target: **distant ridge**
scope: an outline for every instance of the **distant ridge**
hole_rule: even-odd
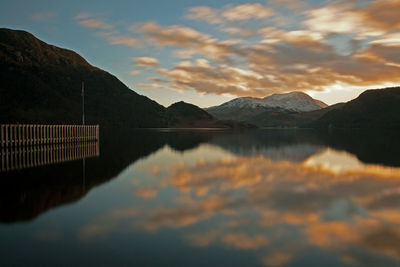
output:
[[[260,127],[297,127],[320,128],[377,128],[400,129],[400,87],[394,87],[392,88],[368,90],[355,99],[346,103],[340,103],[330,106],[318,100],[313,99],[304,93],[294,92],[288,94],[278,95],[274,95],[262,99],[258,98],[238,98],[225,103],[219,106],[207,109],[208,112],[218,118],[223,119],[231,118],[248,122],[256,125]],[[309,100],[312,99],[312,104],[308,106]],[[307,108],[301,108],[304,104]]]

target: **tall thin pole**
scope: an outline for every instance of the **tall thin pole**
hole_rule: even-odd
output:
[[[82,125],[85,125],[85,117],[84,102],[84,82],[82,82]]]

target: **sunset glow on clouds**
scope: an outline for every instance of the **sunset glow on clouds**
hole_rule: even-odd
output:
[[[378,87],[388,83],[400,83],[400,18],[396,15],[400,9],[400,0],[386,0],[377,2],[365,1],[361,4],[342,2],[332,2],[324,6],[314,5],[304,9],[305,3],[291,1],[291,5],[284,1],[274,1],[262,3],[228,4],[216,9],[205,5],[190,7],[182,16],[187,20],[210,25],[209,29],[218,30],[221,34],[203,32],[183,24],[161,25],[155,21],[150,21],[128,25],[131,33],[124,38],[140,39],[143,46],[151,46],[155,49],[166,47],[174,48],[169,55],[176,65],[166,69],[161,61],[157,74],[163,82],[159,83],[144,81],[139,84],[145,88],[162,88],[181,91],[194,90],[201,94],[206,94],[263,97],[267,95],[297,90],[304,91],[323,91],[335,84],[340,84],[345,89],[346,85],[364,87]],[[109,25],[96,19],[85,18],[77,23],[90,28],[100,28],[104,30]],[[285,25],[282,12],[287,12],[296,18],[297,25]],[[112,40],[102,33],[106,40],[113,44],[119,44]],[[325,101],[333,103],[335,98],[329,101],[329,95],[325,94]],[[331,94],[341,92],[333,90]]]
[[[193,1],[188,5],[171,1],[167,4],[118,1],[112,6],[102,3],[103,8],[86,6],[79,8],[70,17],[71,22],[91,39],[92,47],[105,46],[104,51],[96,53],[95,49],[89,51],[95,61],[103,57],[100,65],[113,73],[134,90],[146,95],[165,105],[182,99],[203,106],[218,104],[238,96],[251,96],[262,97],[272,94],[298,90],[306,92],[330,104],[351,99],[367,88],[378,88],[399,85],[400,78],[400,0],[361,1],[275,0],[257,0],[245,3],[234,0],[215,3],[211,1]],[[29,15],[34,21],[53,20],[61,14],[50,10],[40,12],[36,11]],[[147,63],[132,64],[132,58],[152,58],[151,69]],[[130,16],[120,10],[132,10]],[[118,51],[114,54],[107,53],[106,49]]]
[[[240,156],[213,145],[204,144],[194,149],[179,153],[166,146],[142,161],[134,164],[119,179],[128,181],[134,200],[129,201],[130,206],[111,210],[92,219],[79,230],[78,235],[82,240],[89,241],[104,237],[124,228],[126,236],[141,230],[155,234],[167,230],[179,231],[186,244],[196,248],[222,247],[239,252],[243,251],[256,253],[259,262],[266,266],[285,266],[313,249],[334,255],[342,263],[350,262],[355,266],[366,266],[364,257],[379,257],[397,261],[400,257],[398,246],[400,238],[398,207],[394,204],[400,193],[400,168],[364,163],[349,153],[317,145],[313,152],[304,150],[304,146],[288,146],[305,157],[290,158],[285,152],[285,146],[272,145],[260,150],[249,149],[250,155]],[[176,193],[168,194],[172,190]]]

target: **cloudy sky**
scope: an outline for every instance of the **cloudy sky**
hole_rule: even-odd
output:
[[[46,42],[76,51],[94,65],[106,70],[115,75],[132,89],[157,101],[166,106],[174,102],[182,100],[204,107],[220,104],[239,96],[263,97],[276,93],[303,91],[329,104],[351,100],[367,88],[380,88],[400,84],[400,0],[381,0],[377,1],[361,0],[346,1],[316,0],[255,0],[250,2],[241,0],[144,0],[100,0],[94,1],[16,0],[3,4],[0,13],[0,27],[27,30]]]

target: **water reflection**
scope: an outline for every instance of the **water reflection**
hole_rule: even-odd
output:
[[[86,217],[78,218],[73,227],[54,216],[47,219],[70,234],[64,235],[43,229],[34,236],[51,236],[54,242],[69,242],[73,252],[76,244],[93,254],[102,250],[103,242],[119,251],[118,255],[100,252],[96,258],[80,264],[97,263],[118,258],[118,265],[143,265],[152,266],[177,265],[200,266],[205,264],[215,266],[347,266],[380,266],[387,264],[394,266],[400,259],[400,219],[398,203],[400,199],[400,165],[394,153],[400,148],[398,141],[389,139],[398,135],[385,133],[384,139],[375,133],[354,132],[320,133],[312,131],[293,131],[264,130],[243,133],[201,132],[173,132],[137,131],[124,134],[116,141],[109,139],[102,146],[102,154],[98,160],[86,159],[86,189],[84,195],[93,187],[113,178],[114,183],[105,185],[81,203],[96,203],[85,208]],[[29,187],[32,194],[45,195],[38,188],[39,182]],[[12,210],[20,211],[25,208],[20,203],[5,213],[12,214]],[[46,190],[52,193],[58,190],[46,180]],[[150,255],[154,258],[166,260],[153,261],[144,255]],[[379,157],[382,149],[386,151],[386,157]],[[11,221],[22,219],[14,214]],[[31,197],[30,202],[41,202]],[[55,199],[54,194],[45,200]],[[364,146],[370,147],[366,154]],[[28,243],[35,244],[36,238]],[[45,219],[43,226],[49,225]],[[54,173],[61,173],[59,168]]]
[[[99,143],[96,141],[92,142],[86,142],[67,144],[35,145],[31,146],[1,147],[0,154],[1,159],[0,172],[12,171],[17,170],[65,162],[99,156]]]

